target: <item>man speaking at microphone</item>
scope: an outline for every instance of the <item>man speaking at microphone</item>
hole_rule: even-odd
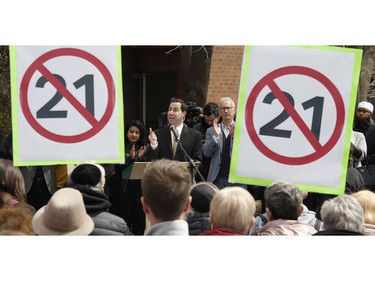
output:
[[[202,138],[200,133],[184,124],[185,116],[187,112],[187,105],[182,99],[173,98],[170,101],[167,116],[169,125],[154,131],[150,128],[149,133],[149,137],[151,148],[148,152],[149,157],[153,160],[158,159],[165,158],[178,161],[189,162],[181,148],[178,142],[180,142],[183,148],[193,161],[201,161],[202,149]],[[176,143],[176,135],[178,139]]]

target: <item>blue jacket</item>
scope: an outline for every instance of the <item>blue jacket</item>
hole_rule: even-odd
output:
[[[211,127],[207,129],[206,134],[206,139],[205,143],[203,147],[203,155],[206,157],[211,157],[210,167],[208,172],[207,181],[212,182],[216,179],[219,173],[220,169],[221,159],[221,155],[223,147],[225,135],[222,132],[217,143],[216,142],[214,138],[214,129],[215,128]],[[231,138],[230,156],[232,155],[233,141]]]

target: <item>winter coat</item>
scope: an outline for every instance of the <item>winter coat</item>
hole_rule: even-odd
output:
[[[211,229],[211,224],[210,219],[207,215],[207,217],[196,217],[188,218],[187,220],[189,228],[189,234],[190,236],[197,235],[201,234],[203,232]]]
[[[226,228],[220,228],[216,229],[212,229],[204,232],[200,235],[209,236],[244,236],[245,234],[240,233],[234,230]]]
[[[166,221],[158,223],[152,226],[151,227],[145,234],[146,235],[156,235],[161,236],[159,235],[180,236],[187,236],[189,235],[187,222],[184,220],[174,220],[172,221]]]
[[[252,235],[275,235],[296,236],[309,236],[314,234],[318,231],[314,227],[307,223],[294,220],[290,220],[279,219],[267,222],[264,226]]]
[[[319,231],[316,233],[312,235],[317,236],[326,235],[333,236],[352,235],[364,235],[363,233],[351,231],[343,230],[339,230],[334,229],[330,230],[327,230]]]
[[[303,206],[303,211],[299,217],[298,216],[298,221],[303,222],[305,222],[313,226],[317,231],[322,230],[323,230],[323,222],[320,220],[316,218],[316,213],[312,211],[310,211],[305,205],[301,205]],[[267,213],[263,213],[263,214],[256,217],[255,218],[255,222],[251,229],[250,230],[249,235],[251,235],[261,228],[264,224],[268,222],[268,218]]]
[[[90,235],[133,235],[126,223],[125,220],[115,215],[108,212],[109,207],[111,207],[111,204],[107,197],[105,193],[100,192],[93,190],[88,186],[76,184],[70,184],[69,187],[76,189],[81,192],[84,202],[87,214],[93,219],[94,223],[94,229]]]

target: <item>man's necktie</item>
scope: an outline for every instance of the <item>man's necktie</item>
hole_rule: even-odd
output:
[[[172,150],[173,158],[174,160],[175,156],[177,149],[178,144],[174,136],[173,135],[172,142]],[[178,136],[178,131],[177,134]]]

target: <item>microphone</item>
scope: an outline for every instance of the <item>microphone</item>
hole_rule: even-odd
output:
[[[174,126],[170,124],[169,127],[169,128],[172,132],[175,137],[176,141],[178,142],[180,141],[178,132],[176,130]]]

